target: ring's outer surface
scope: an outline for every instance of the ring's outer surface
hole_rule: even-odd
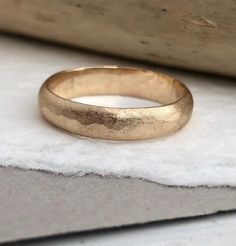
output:
[[[73,134],[94,138],[116,140],[137,140],[158,137],[175,132],[184,126],[190,119],[193,107],[193,101],[191,93],[185,85],[179,81],[166,75],[150,71],[132,68],[112,67],[102,67],[98,68],[81,68],[60,72],[48,78],[42,86],[39,93],[39,105],[42,115],[52,124]],[[156,101],[162,104],[161,106],[137,108],[113,108],[90,105],[71,101],[70,99],[81,96],[94,95],[106,95],[104,94],[130,96],[139,97]]]

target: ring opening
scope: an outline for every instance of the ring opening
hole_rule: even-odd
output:
[[[116,95],[136,97],[156,101],[162,104],[167,104],[172,103],[183,97],[186,92],[186,89],[182,83],[168,76],[149,71],[129,68],[89,68],[85,69],[80,69],[57,74],[50,78],[47,85],[49,90],[55,94],[63,98],[70,99],[83,96],[104,95]]]

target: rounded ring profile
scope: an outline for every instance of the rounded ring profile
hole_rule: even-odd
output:
[[[95,68],[79,68],[56,73],[45,81],[40,90],[39,95],[39,107],[41,112],[45,119],[55,126],[76,135],[84,136],[93,138],[115,140],[138,140],[158,137],[174,133],[184,126],[190,119],[193,107],[193,99],[191,94],[187,87],[179,81],[166,75],[146,70],[132,68],[116,67],[99,67]],[[106,94],[138,97],[159,102],[160,106],[136,108],[118,108],[104,107],[75,102],[69,99],[81,96],[102,95]]]

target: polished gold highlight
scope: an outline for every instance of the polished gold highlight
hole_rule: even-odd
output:
[[[42,115],[52,124],[73,134],[94,138],[116,140],[138,140],[158,137],[176,132],[187,123],[191,115],[193,107],[193,101],[191,93],[183,83],[166,75],[150,71],[132,68],[112,67],[101,67],[99,68],[81,68],[60,72],[47,79],[40,89],[39,96],[39,105]],[[70,99],[81,96],[100,95],[108,95],[115,95],[132,96],[156,101],[162,104],[161,106],[136,108],[118,108],[104,107],[85,104],[72,101]]]

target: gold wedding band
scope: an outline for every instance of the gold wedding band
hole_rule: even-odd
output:
[[[94,138],[116,140],[138,140],[158,137],[176,132],[186,124],[191,116],[193,105],[193,101],[191,93],[185,85],[179,81],[166,75],[150,71],[132,68],[114,67],[102,67],[98,68],[81,68],[59,72],[48,78],[42,86],[39,93],[39,105],[41,113],[50,123],[59,128],[67,131],[73,134]],[[96,106],[72,101],[70,99],[82,96],[101,95],[105,94],[137,97],[159,102],[161,106],[134,108],[116,108]]]

